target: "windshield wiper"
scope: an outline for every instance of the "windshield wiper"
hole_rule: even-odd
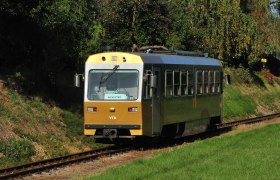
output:
[[[102,84],[106,82],[116,71],[119,67],[119,65],[117,65],[111,70],[113,71],[104,75],[102,72],[102,75],[100,79],[99,88],[98,92],[100,92],[100,88]]]

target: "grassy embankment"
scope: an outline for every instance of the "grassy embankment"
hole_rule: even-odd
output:
[[[232,85],[225,85],[224,90],[224,122],[237,120],[251,117],[258,116],[280,112],[280,78],[274,77],[275,78],[271,84],[266,77],[260,72],[256,72],[253,74],[251,74],[247,71],[241,68],[237,68],[239,69],[231,70],[227,69],[226,72],[232,75]]]
[[[64,110],[58,107],[55,102],[45,101],[40,97],[26,96],[21,95],[16,91],[3,86],[2,80],[0,83],[0,168],[10,166],[16,165],[32,161],[36,161],[82,151],[92,148],[94,146],[92,140],[83,136],[83,117],[79,112],[80,108],[75,109],[77,112]]]

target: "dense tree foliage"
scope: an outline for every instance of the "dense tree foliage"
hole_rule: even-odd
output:
[[[89,48],[99,44],[94,42],[99,30],[98,23],[95,23],[95,4],[89,0],[74,1],[70,0],[50,1],[37,0],[33,1],[28,0],[22,1],[14,1],[2,0],[0,4],[0,70],[5,73],[15,75],[17,79],[24,83],[21,84],[27,85],[29,89],[36,89],[35,87],[49,88],[55,83],[54,79],[63,71],[68,71],[80,67],[79,64],[83,64],[82,59],[89,54]]]
[[[103,45],[109,45],[113,46],[116,50],[131,50],[133,44],[137,44],[139,46],[154,44],[165,44],[166,37],[168,34],[171,23],[168,17],[168,5],[166,0],[158,0],[154,1],[148,0],[134,0],[130,1],[122,0],[114,1],[116,0],[105,0],[98,3],[98,8],[99,20],[102,25],[104,29],[103,40]]]
[[[280,51],[279,43],[280,39],[279,0],[146,0],[133,0],[129,1],[123,0],[58,0],[52,1],[40,0],[0,0],[0,71],[15,75],[23,80],[27,79],[35,85],[41,82],[51,84],[55,75],[63,71],[81,68],[87,56],[92,53],[100,52],[106,46],[112,46],[116,50],[131,51],[133,46],[156,45],[163,45],[171,49],[177,49],[209,52],[210,56],[220,59],[227,65],[251,67],[258,62],[260,58]]]

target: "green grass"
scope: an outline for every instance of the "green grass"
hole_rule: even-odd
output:
[[[83,135],[83,117],[68,111],[64,111],[62,114],[62,118],[64,119],[64,122],[66,126],[66,135],[70,138],[78,137]]]
[[[9,94],[10,100],[11,100],[13,104],[18,104],[19,101],[18,96],[16,92],[12,90],[9,90]]]
[[[228,85],[230,86],[225,86],[224,93],[224,118],[226,119],[232,117],[240,116],[241,117],[245,117],[251,114],[254,114],[255,111],[257,106],[256,103],[253,98],[249,96],[242,93],[238,87],[233,85]]]
[[[280,136],[280,124],[275,125],[270,125],[264,128],[259,129],[247,132],[240,133],[234,136],[226,136],[214,138],[202,141],[198,141],[188,145],[184,145],[180,147],[173,148],[173,152],[168,152],[162,153],[153,158],[134,161],[134,162],[117,167],[103,173],[99,176],[95,177],[89,177],[84,179],[208,179],[279,179],[280,175],[280,138],[276,138]]]
[[[273,83],[269,83],[266,77],[260,72],[250,72],[247,70],[240,68],[235,69],[226,69],[226,73],[231,74],[232,76],[232,84],[224,86],[224,113],[223,120],[224,122],[233,121],[246,118],[257,116],[265,115],[273,113],[276,113],[280,111],[280,95],[280,77],[274,79]]]
[[[55,135],[51,133],[45,133],[41,135],[40,134],[37,138],[37,141],[41,139],[41,144],[44,146],[46,155],[51,158],[67,155],[70,153],[65,148],[63,145],[66,138],[62,137],[58,137]]]
[[[1,141],[0,142],[0,154],[1,152],[4,156],[4,158],[0,158],[0,164],[4,165],[8,164],[17,165],[22,163],[23,162],[30,161],[31,158],[35,153],[34,147],[30,141],[25,139],[19,140],[11,139],[13,140],[7,141],[9,142]]]

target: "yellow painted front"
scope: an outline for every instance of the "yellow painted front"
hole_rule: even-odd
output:
[[[101,53],[92,55],[87,59],[86,64],[91,63],[105,63],[103,64],[110,63],[116,64],[123,63],[143,63],[143,62],[140,56],[138,55],[128,53],[118,52],[107,52],[105,53]]]
[[[96,129],[84,129],[84,134],[87,135],[94,135],[96,131]]]
[[[85,102],[84,105],[84,124],[105,125],[140,125],[140,129],[134,130],[130,130],[131,135],[142,135],[142,114],[141,103],[139,102]],[[89,129],[85,129],[84,132],[85,135],[93,135],[95,134],[95,130]],[[128,107],[137,107],[139,111],[135,112],[128,112]],[[90,112],[88,111],[88,107],[95,107],[97,108],[97,112]]]

